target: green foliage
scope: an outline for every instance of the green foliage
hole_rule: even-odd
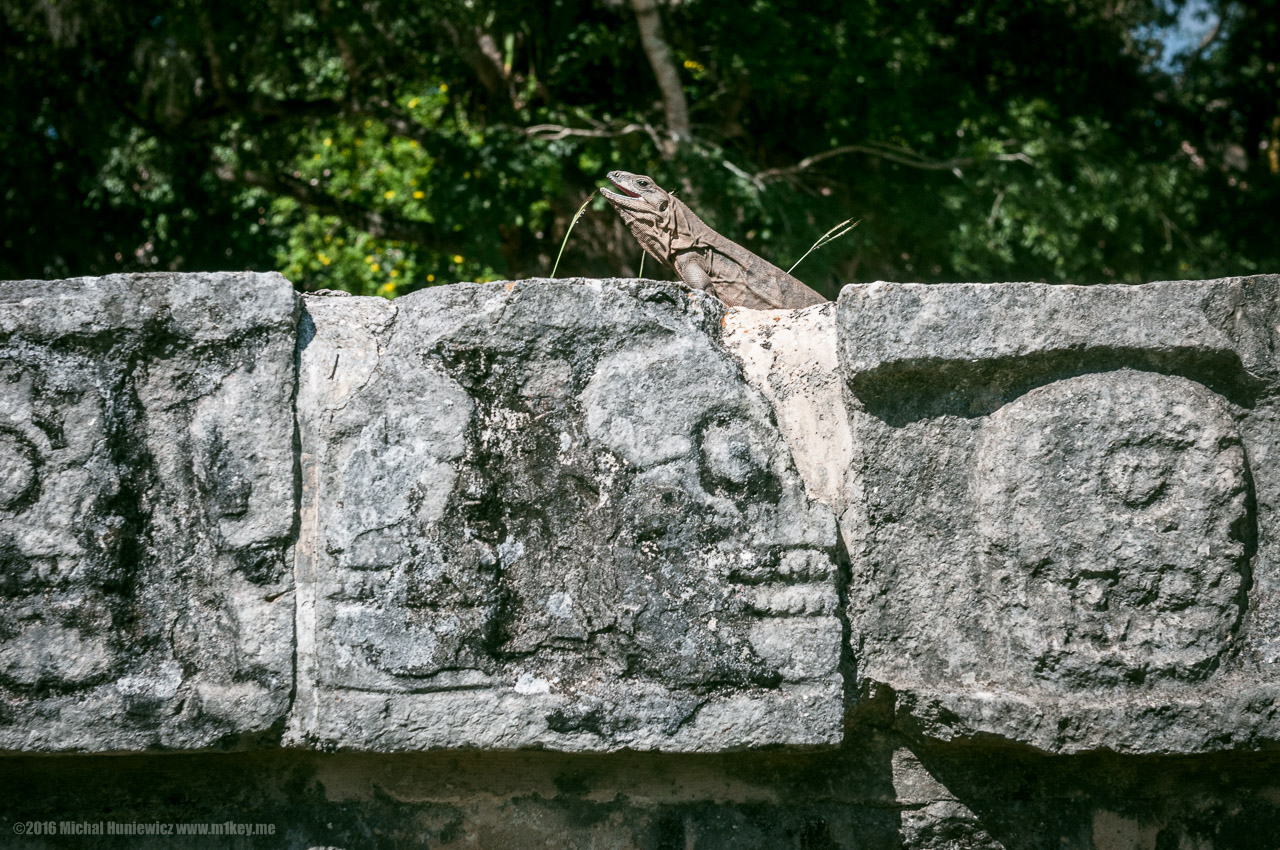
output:
[[[850,280],[1043,280],[1082,283],[1246,274],[1280,269],[1280,244],[1270,234],[1280,180],[1280,1],[1207,5],[1221,21],[1214,38],[1162,63],[1160,38],[1183,6],[1178,0],[1068,0],[961,2],[858,0],[691,0],[662,7],[665,34],[690,112],[690,138],[668,143],[661,94],[628,5],[594,0],[321,1],[312,8],[270,0],[21,3],[1,0],[3,63],[0,276],[47,277],[141,269],[278,268],[301,286],[394,296],[431,284],[548,274],[574,212],[614,168],[651,173],[724,233],[786,268],[837,221],[861,218],[858,229],[807,258],[799,274],[828,295]],[[633,275],[640,249],[598,200],[571,234],[558,274]]]
[[[321,215],[288,196],[272,200],[270,218],[273,231],[288,234],[275,259],[281,271],[292,280],[306,281],[309,287],[340,289],[363,295],[391,296],[442,280],[498,280],[493,267],[474,259],[401,240],[377,238],[333,215]],[[385,124],[367,118],[359,123],[335,121],[331,127],[322,124],[302,136],[291,176],[315,188],[323,183],[328,193],[375,213],[413,221],[436,222],[432,209],[438,184],[432,179],[433,159],[417,140],[392,135]],[[405,112],[421,123],[440,123],[447,107],[447,84],[438,84],[426,92],[403,99]],[[461,179],[470,180],[471,172],[464,172]]]

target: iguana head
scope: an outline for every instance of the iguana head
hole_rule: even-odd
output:
[[[670,265],[672,240],[676,235],[677,227],[672,217],[674,213],[671,196],[654,182],[652,178],[623,171],[612,171],[606,176],[620,192],[614,192],[603,188],[599,191],[615,208],[628,228],[646,251],[661,262]]]
[[[623,171],[612,171],[606,176],[622,194],[601,188],[601,192],[621,213],[626,210],[634,214],[648,213],[652,217],[660,219],[670,203],[670,195],[646,175],[638,175]]]

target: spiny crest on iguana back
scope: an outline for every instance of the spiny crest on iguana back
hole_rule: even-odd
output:
[[[656,184],[651,177],[614,170],[607,175],[619,192],[601,188],[601,193],[615,208],[644,250],[664,265],[674,270],[688,287],[710,291],[727,305],[759,309],[794,309],[827,302],[825,298],[786,272],[717,233],[698,218],[688,206]]]

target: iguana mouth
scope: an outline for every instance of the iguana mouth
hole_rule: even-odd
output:
[[[618,209],[624,209],[634,212],[646,211],[651,208],[649,202],[637,194],[628,190],[621,186],[616,186],[621,192],[615,192],[603,187],[598,190]]]
[[[611,178],[609,178],[614,187],[626,196],[633,198],[640,198],[639,194],[623,186]]]

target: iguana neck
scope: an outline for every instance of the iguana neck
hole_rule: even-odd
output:
[[[687,205],[677,198],[671,197],[666,210],[647,216],[632,215],[626,222],[632,233],[649,254],[671,268],[675,268],[675,259],[679,254],[697,247],[706,247],[710,245],[708,237],[714,233]]]

